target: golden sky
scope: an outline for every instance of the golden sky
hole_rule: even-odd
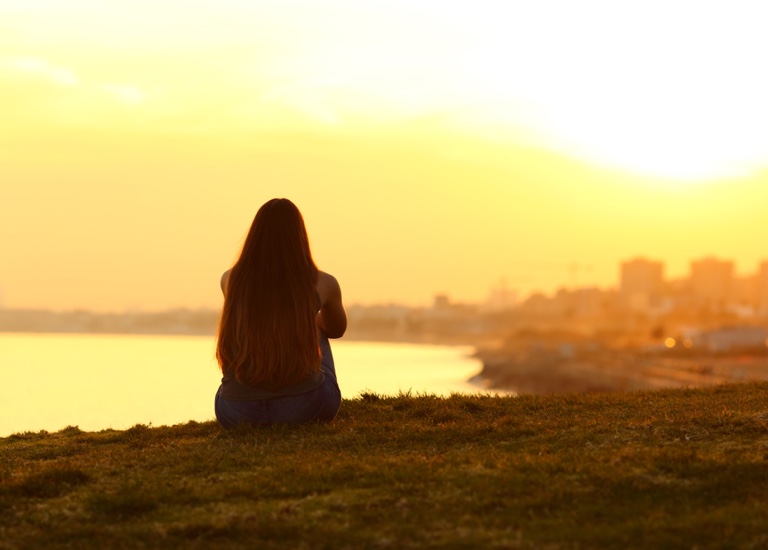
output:
[[[109,310],[219,306],[218,275],[233,262],[257,207],[273,196],[290,197],[304,213],[317,263],[340,280],[347,303],[428,303],[437,291],[459,300],[481,301],[502,278],[521,294],[567,286],[616,286],[619,262],[640,255],[666,262],[668,276],[685,275],[690,261],[708,254],[733,259],[739,273],[750,274],[768,254],[763,235],[768,234],[768,80],[762,75],[768,36],[762,27],[768,11],[757,2],[478,1],[463,3],[392,0],[375,2],[350,1],[0,0],[0,306]]]

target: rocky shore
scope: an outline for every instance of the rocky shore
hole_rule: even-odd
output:
[[[701,387],[727,383],[768,380],[768,357],[764,354],[685,354],[645,353],[629,350],[601,350],[588,353],[576,353],[570,350],[509,350],[488,348],[479,350],[476,356],[483,362],[483,368],[474,381],[486,388],[528,393],[548,393],[565,392],[596,393],[681,387]]]

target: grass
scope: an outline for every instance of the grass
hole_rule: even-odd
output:
[[[391,398],[370,394],[344,402],[339,417],[329,425],[247,427],[225,432],[213,422],[86,433],[73,426],[56,433],[23,433],[0,439],[0,548],[410,548],[768,548],[768,383],[709,388],[599,395],[564,394],[520,397],[399,395]]]

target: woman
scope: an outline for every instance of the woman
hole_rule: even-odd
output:
[[[267,424],[333,420],[339,409],[341,398],[328,338],[340,338],[346,330],[347,320],[338,283],[334,277],[318,270],[312,258],[303,218],[295,205],[287,199],[272,199],[260,208],[251,226],[239,258],[233,267],[222,275],[221,285],[225,298],[219,329],[216,355],[223,374],[222,382],[215,399],[216,418],[223,427],[228,428],[240,423]]]

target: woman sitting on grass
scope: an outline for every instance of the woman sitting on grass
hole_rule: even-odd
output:
[[[328,338],[340,338],[346,330],[347,320],[338,283],[333,276],[318,270],[312,258],[303,218],[296,206],[288,199],[272,199],[260,208],[251,226],[239,258],[233,267],[222,275],[221,285],[225,298],[219,329],[216,355],[224,377],[215,398],[215,413],[220,424],[226,428],[242,423],[261,424],[332,421],[340,408],[341,397]]]

